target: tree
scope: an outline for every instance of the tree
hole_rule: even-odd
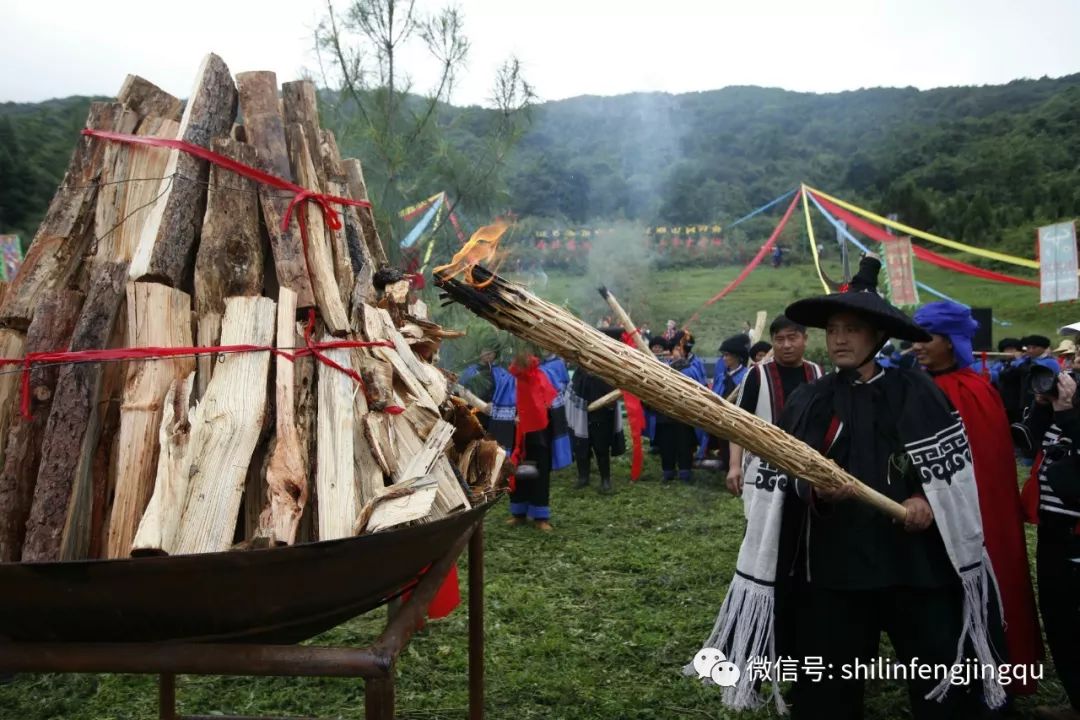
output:
[[[480,213],[488,212],[499,200],[497,181],[510,149],[520,139],[535,97],[516,58],[508,59],[496,74],[491,100],[495,111],[480,114],[456,113],[453,122],[444,117],[458,75],[462,70],[471,45],[464,33],[464,17],[458,8],[449,6],[427,17],[415,9],[415,0],[351,0],[342,14],[327,0],[327,14],[316,30],[316,47],[325,84],[333,88],[338,104],[330,123],[337,131],[340,144],[363,159],[371,198],[392,259],[396,259],[397,211],[408,204],[445,189],[454,202]],[[435,81],[424,93],[416,93],[401,61],[407,47],[422,44],[435,68]],[[466,133],[457,126],[467,121],[477,124]]]

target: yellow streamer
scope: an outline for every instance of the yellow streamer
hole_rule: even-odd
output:
[[[975,247],[926,232],[880,216],[834,197],[812,187],[804,186],[804,191],[809,190],[837,205],[873,221],[918,238],[964,252],[1002,262],[1027,268],[1038,269],[1040,265],[1037,261],[994,251]]]
[[[830,293],[830,288],[823,275],[821,268],[818,250],[812,226],[807,195],[807,186],[801,186],[802,202],[806,226],[813,257],[818,276],[826,294]]]
[[[420,202],[405,208],[399,212],[399,216],[403,218],[412,213],[420,209],[428,206],[439,198],[444,193],[440,192]]]

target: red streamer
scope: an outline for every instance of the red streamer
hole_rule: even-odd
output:
[[[133,135],[100,130],[84,129],[82,135],[128,144],[175,149],[207,161],[261,184],[295,193],[282,218],[282,230],[286,231],[295,208],[305,202],[313,202],[321,208],[327,226],[334,231],[342,228],[341,218],[332,204],[371,208],[371,202],[364,200],[358,200],[319,193],[189,142],[167,138]],[[308,257],[308,240],[306,222],[303,212],[297,214],[306,268],[309,278],[312,274]]]
[[[767,241],[750,262],[740,273],[737,277],[718,293],[702,305],[682,327],[687,330],[698,318],[701,311],[723,298],[741,284],[773,248],[781,232],[786,225],[800,198],[799,194],[795,193],[789,205],[780,221]]]
[[[631,431],[632,445],[632,452],[631,481],[635,482],[640,478],[643,467],[643,455],[642,438],[645,428],[645,419],[643,406],[639,398],[624,390],[622,394],[627,413],[628,422]],[[632,335],[624,332],[622,336],[622,342],[636,348]],[[634,329],[634,333],[640,334],[639,329]]]
[[[937,266],[981,279],[1030,287],[1039,287],[1039,282],[987,270],[944,256],[912,243],[912,250],[916,258]],[[807,190],[824,207],[835,217],[845,222],[851,230],[852,229],[878,242],[891,242],[897,238],[876,225],[830,202],[826,199]]]
[[[202,347],[146,347],[69,351],[52,351],[28,353],[22,358],[0,358],[0,366],[22,364],[20,412],[24,419],[31,420],[30,373],[33,366],[48,363],[73,363],[163,359],[171,357],[223,353],[256,352],[270,352],[294,362],[299,357],[312,356],[324,364],[346,374],[360,385],[364,386],[361,376],[351,368],[345,368],[320,351],[339,348],[394,347],[390,341],[366,341],[338,340],[314,343],[311,339],[315,317],[314,310],[309,310],[309,316],[304,335],[305,347],[290,352],[271,346],[243,344]],[[389,406],[384,411],[390,414],[400,414],[404,408]]]

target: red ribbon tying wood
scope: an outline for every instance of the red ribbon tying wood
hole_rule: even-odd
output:
[[[295,207],[305,202],[313,202],[320,207],[327,225],[333,230],[341,229],[342,223],[338,212],[333,208],[333,204],[372,208],[371,202],[364,200],[358,200],[315,192],[311,190],[195,144],[180,140],[158,137],[133,135],[100,130],[84,129],[82,135],[128,144],[167,148],[181,151],[219,166],[261,184],[295,193],[282,217],[282,230],[286,232]],[[308,256],[308,240],[306,223],[302,212],[297,217],[307,271],[310,279],[311,271]]]
[[[320,351],[340,348],[395,347],[390,341],[370,341],[338,340],[312,343],[311,336],[314,326],[315,312],[310,308],[304,335],[305,347],[290,352],[271,346],[244,344],[202,347],[144,347],[73,351],[58,351],[27,353],[24,358],[0,358],[0,366],[22,364],[20,412],[24,419],[31,420],[30,395],[30,371],[34,365],[49,363],[71,363],[161,359],[170,357],[222,353],[245,352],[270,352],[294,362],[299,357],[312,356],[324,364],[346,374],[363,388],[364,384],[360,375],[353,368],[345,368],[325,355]],[[397,406],[389,406],[383,410],[390,414],[400,414],[405,410]]]

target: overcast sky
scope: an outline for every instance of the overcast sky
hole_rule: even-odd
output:
[[[608,95],[647,90],[678,92],[709,90],[731,85],[764,85],[804,91],[829,92],[873,86],[931,87],[1003,83],[1012,79],[1064,75],[1080,71],[1080,0],[665,0],[658,2],[591,0],[459,0],[471,45],[469,64],[454,93],[455,104],[486,103],[496,67],[511,53],[520,58],[541,99],[550,100],[586,94]],[[325,11],[325,0],[185,0],[173,4],[139,0],[0,0],[0,101],[33,101],[76,94],[115,95],[126,73],[141,74],[176,95],[186,98],[201,56],[210,50],[222,56],[233,72],[273,69],[281,82],[319,69],[310,42],[313,28]],[[414,50],[405,59],[418,91],[431,79],[424,54]],[[417,7],[428,13],[446,4],[437,0],[417,0]]]

